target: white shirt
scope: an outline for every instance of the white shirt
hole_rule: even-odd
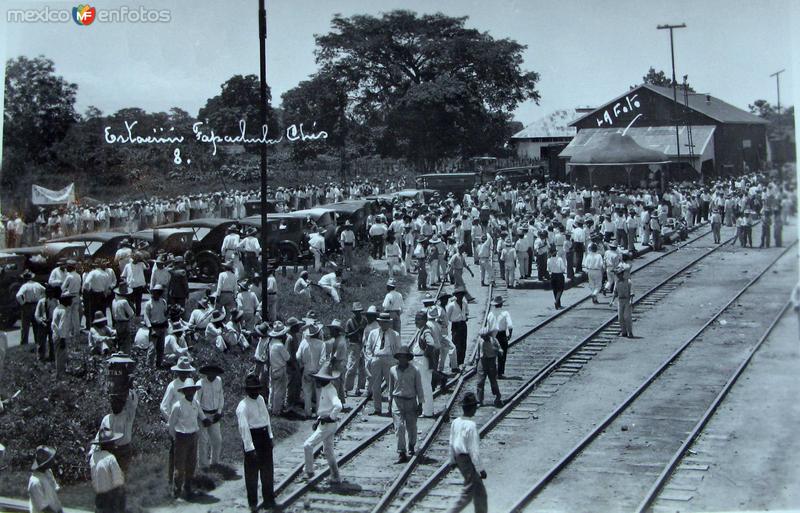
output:
[[[201,378],[200,382],[201,388],[196,395],[197,399],[203,411],[214,411],[221,412],[224,406],[223,384],[221,379],[218,375],[213,381],[209,381],[206,377]]]
[[[90,465],[92,484],[94,489],[97,494],[105,493],[124,485],[124,479],[122,471],[114,455],[104,450],[98,450],[93,452],[90,458]]]
[[[319,390],[319,402],[317,410],[318,417],[323,418],[328,417],[334,420],[338,420],[342,408],[342,404],[335,387],[330,382]]]
[[[182,380],[175,378],[167,387],[167,388],[160,404],[160,410],[165,421],[169,418],[172,405],[178,400],[178,395],[179,393],[177,389],[183,384]]]
[[[404,306],[403,298],[401,294],[396,290],[388,291],[385,297],[382,306],[385,311],[402,311]]]
[[[120,433],[124,436],[117,442],[117,446],[121,446],[129,444],[132,438],[132,430],[139,399],[138,396],[134,390],[130,390],[125,404],[122,410],[119,414],[110,413],[105,416],[101,422],[101,429],[105,427],[116,433]]]
[[[176,433],[191,434],[199,431],[201,421],[204,420],[205,416],[202,411],[196,397],[189,403],[183,393],[178,392],[180,396],[178,400],[172,406],[168,422],[168,426],[171,433]]]
[[[125,267],[122,273],[121,278],[125,279],[130,288],[144,287],[146,284],[144,273],[145,265],[141,262],[136,263],[132,262],[128,262]]]
[[[479,438],[476,424],[473,420],[466,418],[457,418],[451,423],[450,440],[450,462],[455,464],[455,459],[457,455],[468,454],[478,472],[484,470],[480,457],[479,444]]]
[[[331,287],[335,288],[339,286],[339,281],[338,283],[337,277],[335,273],[329,273],[322,276],[318,282],[319,285],[323,287]]]
[[[39,299],[43,298],[45,294],[45,288],[39,283],[33,281],[29,281],[22,284],[17,293],[16,296],[17,301],[21,304],[30,303],[38,303]]]
[[[492,330],[498,332],[506,332],[509,330],[513,330],[513,324],[509,312],[505,310],[498,311],[496,308],[495,310],[488,312],[486,325]]]
[[[28,488],[28,493],[30,498],[29,509],[30,513],[41,513],[45,508],[49,507],[55,511],[62,511],[62,506],[58,497],[57,492],[60,488],[55,479],[52,471],[49,469],[44,472],[38,471],[33,471],[29,479]]]
[[[242,439],[244,447],[244,452],[255,450],[250,430],[267,427],[270,438],[273,438],[269,413],[264,400],[263,396],[259,395],[255,400],[247,396],[239,402],[236,410],[236,414],[240,435]]]

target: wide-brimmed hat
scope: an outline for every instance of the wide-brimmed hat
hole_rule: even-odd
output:
[[[34,471],[46,466],[55,458],[56,454],[56,449],[48,446],[39,445],[36,449],[34,455],[34,461],[31,467],[31,470]]]
[[[26,280],[30,280],[34,278],[35,277],[34,273],[29,270],[25,270],[21,275],[21,278]]]
[[[226,261],[221,264],[221,267],[225,269],[232,270],[234,269],[234,266],[232,262],[230,261]]]
[[[207,375],[210,374],[224,374],[224,369],[219,365],[215,363],[212,363],[201,366],[198,373]]]
[[[323,379],[328,381],[338,379],[341,375],[340,371],[334,370],[330,362],[326,362],[322,366],[317,373],[313,374],[313,378]]]
[[[287,334],[290,329],[284,325],[281,321],[275,321],[273,324],[272,329],[268,332],[268,336],[274,338],[281,337]]]
[[[100,428],[100,429],[91,443],[95,445],[98,445],[116,442],[125,436],[121,433],[115,432],[109,427],[104,426]]]
[[[196,370],[192,365],[189,357],[185,356],[180,356],[176,364],[171,367],[170,370],[178,372],[195,372]]]
[[[495,306],[501,306],[504,304],[504,300],[502,296],[496,296],[492,302],[492,305]]]
[[[269,336],[270,328],[269,324],[267,322],[263,322],[255,326],[254,330],[257,335],[261,337],[267,337]]]
[[[262,387],[261,383],[257,375],[253,374],[248,374],[245,379],[244,386],[245,390],[260,390]]]
[[[333,319],[330,324],[326,325],[326,327],[330,330],[338,330],[340,333],[343,329],[343,326],[340,320],[338,319]]]
[[[348,221],[345,221],[344,226],[346,228],[352,228],[354,226],[350,220],[346,220]]]
[[[302,324],[300,320],[295,317],[289,317],[286,322],[286,327],[289,328]]]
[[[359,302],[354,302],[351,309],[352,312],[362,312],[364,309],[361,303]]]
[[[258,233],[258,229],[256,227],[252,226],[251,227],[247,227],[242,230],[240,233],[246,237],[249,236],[254,236]]]
[[[423,298],[421,302],[422,302],[423,305],[427,305],[428,306],[433,305],[436,301],[428,292]]]
[[[102,322],[106,322],[107,320],[106,316],[101,312],[97,311],[98,312],[95,312],[92,324],[97,324]]]
[[[315,336],[319,334],[322,329],[322,325],[318,323],[314,322],[315,323],[311,323],[308,327],[308,336],[314,337]]]
[[[389,323],[393,322],[391,315],[385,312],[383,312],[378,315],[377,321],[380,323],[381,322],[387,322]]]
[[[374,315],[378,317],[379,313],[376,306],[374,305],[370,305],[365,312],[365,315]]]
[[[193,378],[187,378],[177,389],[178,391],[182,391],[192,389],[196,390],[200,388],[202,386],[195,382]]]
[[[163,285],[159,283],[160,284],[155,284],[151,289],[151,294],[157,292],[161,292],[163,293],[165,289]]]
[[[210,322],[219,322],[224,320],[225,318],[225,312],[221,310],[215,310],[212,314],[210,320]]]
[[[437,244],[441,242],[441,239],[437,236],[439,235],[434,234],[431,238],[429,242],[432,244]]]
[[[120,282],[113,290],[115,294],[121,296],[126,297],[130,296],[134,293],[128,286],[126,282]]]
[[[187,331],[188,327],[181,322],[179,321],[175,322],[173,322],[170,326],[170,332],[174,334],[177,333],[181,333]]]
[[[432,307],[427,309],[427,319],[432,320],[438,320],[441,314],[440,309],[436,307]]]
[[[403,345],[393,354],[394,358],[399,359],[399,357],[404,356],[408,357],[409,359],[413,359],[414,355],[408,345]]]
[[[624,274],[626,271],[626,267],[622,265],[618,265],[614,270],[615,274]]]
[[[396,288],[397,284],[396,280],[393,278],[389,278],[386,283],[386,286],[389,287]]]
[[[467,392],[463,397],[461,403],[461,407],[468,407],[477,406],[479,403],[476,396],[473,392]]]

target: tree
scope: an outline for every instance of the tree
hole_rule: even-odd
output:
[[[646,75],[642,79],[644,83],[670,88],[670,90],[673,86],[672,78],[667,76],[663,70],[657,71],[651,65]],[[689,93],[692,93],[696,91],[687,83]],[[683,86],[682,81],[676,84],[680,90]]]
[[[199,110],[197,120],[208,124],[208,130],[213,129],[216,134],[235,136],[240,133],[239,125],[241,120],[245,120],[247,127],[247,137],[259,137],[261,133],[260,108],[260,80],[255,74],[245,75],[235,75],[222,84],[220,94],[208,99],[204,107]],[[278,138],[280,129],[271,106],[271,92],[267,85],[267,117],[269,138]]]
[[[336,77],[343,83],[348,99],[348,113],[359,123],[368,125],[383,151],[419,161],[421,148],[426,160],[467,150],[458,137],[478,127],[465,125],[513,111],[520,102],[540,99],[536,86],[540,75],[522,69],[524,45],[508,39],[495,39],[487,33],[465,27],[466,17],[449,17],[440,13],[420,16],[410,11],[396,10],[378,17],[361,15],[345,18],[335,14],[330,34],[316,36],[316,58],[324,73]],[[409,131],[415,126],[428,135],[436,133],[437,141]],[[391,141],[390,137],[400,137],[399,141]]]
[[[42,56],[31,59],[21,56],[6,63],[5,91],[4,128],[3,141],[4,147],[12,147],[34,161],[43,161],[47,159],[46,149],[62,139],[71,125],[77,121],[79,117],[74,108],[77,85],[66,81],[63,77],[56,75],[53,61]]]
[[[334,148],[338,149],[342,170],[346,165],[346,146],[352,122],[347,113],[348,99],[344,83],[336,77],[324,72],[320,72],[281,95],[284,125],[303,124],[306,131],[313,128],[315,132],[323,130],[328,134],[328,138],[315,141],[298,141],[291,144],[291,152],[293,160],[301,162],[325,153]]]

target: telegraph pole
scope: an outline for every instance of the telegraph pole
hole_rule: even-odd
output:
[[[782,69],[770,75],[770,77],[776,77],[777,97],[777,114],[780,115],[780,74],[782,74],[785,70],[786,69]]]
[[[680,139],[679,132],[680,124],[677,113],[677,87],[675,67],[675,60],[674,45],[673,30],[686,27],[685,23],[680,23],[682,24],[676,25],[665,24],[656,26],[658,30],[669,29],[670,38],[672,71],[673,105],[673,115],[675,123],[676,133],[676,141],[678,164],[680,167]]]
[[[266,299],[268,262],[266,257],[267,239],[267,145],[262,144],[260,148],[260,186],[261,190],[260,201],[260,213],[261,219],[260,242],[262,250],[261,257],[261,288]],[[262,127],[267,126],[266,107],[267,102],[266,85],[266,48],[267,26],[265,0],[258,0],[259,6],[258,14],[259,30],[260,70],[260,122]],[[262,319],[267,319],[267,299],[262,304]]]

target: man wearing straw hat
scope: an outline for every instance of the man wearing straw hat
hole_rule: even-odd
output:
[[[273,325],[272,330],[268,332],[269,340],[269,361],[270,365],[269,374],[269,405],[271,414],[275,415],[279,415],[283,414],[286,401],[288,378],[287,367],[291,357],[286,347],[286,340],[290,330],[281,322],[277,320]]]
[[[417,417],[422,413],[425,393],[423,389],[422,377],[415,366],[409,365],[415,356],[408,346],[402,346],[393,356],[399,362],[390,369],[389,389],[389,410],[392,414],[395,426],[397,439],[398,463],[404,463],[408,461],[408,454],[414,455],[417,438]]]
[[[36,448],[34,456],[34,461],[31,467],[32,474],[29,479],[27,491],[30,499],[29,506],[30,513],[63,513],[63,509],[57,493],[60,488],[56,481],[52,471],[53,462],[56,455],[56,450],[50,447],[41,445]]]
[[[168,326],[167,310],[168,306],[166,301],[163,296],[165,290],[162,284],[156,284],[151,290],[151,297],[145,305],[143,309],[143,318],[145,326],[149,329],[149,336],[152,346],[149,351],[154,351],[154,366],[159,369],[162,365],[164,354],[164,343]],[[147,359],[151,359],[150,354]]]
[[[394,364],[394,355],[400,347],[400,335],[391,328],[393,318],[387,313],[383,312],[377,318],[379,329],[372,330],[367,337],[364,349],[370,376],[370,382],[374,407],[371,415],[382,415],[381,394],[381,389],[384,381],[389,382],[391,368]]]
[[[174,465],[175,469],[173,493],[176,498],[182,496],[188,500],[193,498],[192,483],[197,463],[198,435],[201,426],[208,426],[212,423],[204,414],[195,396],[200,387],[192,378],[187,378],[182,385],[178,388],[179,398],[171,407],[167,425],[171,436],[174,441]]]
[[[469,503],[474,501],[475,513],[486,513],[488,509],[486,489],[482,481],[487,475],[484,469],[480,455],[480,441],[477,426],[473,419],[479,403],[474,393],[468,392],[462,400],[463,415],[452,421],[450,432],[450,454],[449,461],[452,466],[458,468],[464,478],[464,484],[459,500],[450,508],[449,513],[461,512]]]
[[[629,338],[634,338],[632,327],[632,299],[633,295],[630,280],[625,277],[626,269],[622,266],[618,266],[615,270],[617,279],[617,283],[609,306],[613,308],[614,300],[618,298],[618,320],[620,327],[620,331],[619,336],[623,336]]]
[[[104,417],[99,425],[101,429],[107,428],[112,431],[121,433],[121,438],[115,444],[111,451],[116,458],[123,472],[127,472],[133,452],[131,447],[133,424],[138,406],[139,399],[137,394],[134,389],[130,389],[127,393],[123,392],[112,392],[109,396],[111,412]]]
[[[315,383],[313,376],[320,368],[320,361],[323,348],[323,342],[320,338],[322,330],[322,326],[315,322],[311,322],[308,326],[305,338],[300,343],[296,356],[298,362],[302,369],[302,389],[304,405],[304,413],[307,418],[311,417],[313,410],[312,406],[314,401],[318,399],[319,395]]]
[[[163,421],[168,422],[172,406],[179,399],[179,388],[189,379],[196,370],[192,365],[189,357],[185,356],[178,359],[177,365],[172,366],[171,371],[175,374],[175,378],[168,385],[166,389],[160,405],[160,411]],[[171,485],[173,481],[174,465],[174,440],[171,439],[171,445],[169,453],[168,474],[168,481]]]
[[[353,225],[351,221],[347,220],[341,233],[339,238],[342,246],[343,258],[343,265],[347,271],[351,269],[353,261],[353,254],[356,238],[353,229]]]
[[[332,368],[338,372],[340,376],[333,383],[337,391],[340,400],[345,408],[346,395],[343,382],[346,369],[348,348],[341,320],[335,319],[325,326],[325,332],[327,336],[327,340],[325,340],[321,357],[320,366],[329,361]]]
[[[314,423],[314,433],[304,442],[305,468],[306,475],[309,480],[314,477],[314,447],[322,441],[323,447],[323,452],[330,468],[331,476],[330,481],[334,484],[341,483],[334,447],[334,438],[338,425],[339,415],[343,407],[333,381],[340,378],[340,373],[332,368],[331,364],[325,363],[316,374],[312,374],[319,392],[319,397],[316,421]]]
[[[217,297],[216,306],[217,309],[223,309],[226,315],[225,320],[227,321],[230,317],[230,312],[236,307],[235,296],[239,288],[234,269],[234,264],[230,261],[225,261],[222,265],[223,271],[219,273],[215,292]]]
[[[24,345],[28,344],[30,328],[33,323],[37,304],[45,295],[45,287],[34,280],[35,275],[29,270],[25,270],[20,277],[26,281],[20,287],[16,294],[16,300],[21,305],[20,334],[20,345]],[[36,329],[34,326],[34,337],[38,343],[39,341],[36,336]]]
[[[363,352],[366,326],[375,322],[373,329],[378,327],[376,322],[377,314],[375,307],[371,305],[371,312],[363,316],[364,308],[360,302],[354,302],[351,309],[353,316],[345,323],[345,336],[347,340],[347,361],[344,387],[347,394],[359,396],[365,387],[366,379],[365,361]],[[358,379],[356,383],[356,375],[358,375]]]
[[[111,312],[114,328],[117,333],[117,340],[119,351],[130,355],[131,343],[131,328],[130,323],[133,318],[135,313],[128,300],[132,293],[125,282],[121,282],[114,290],[114,299],[111,305]]]
[[[98,446],[92,452],[89,460],[92,484],[95,492],[95,513],[116,513],[125,511],[125,503],[124,474],[113,452],[116,444],[124,435],[102,426],[92,444]]]
[[[438,366],[438,345],[428,322],[428,311],[424,309],[417,312],[415,318],[416,332],[411,341],[410,349],[414,357],[413,365],[420,374],[422,386],[422,413],[424,417],[432,418],[434,414],[432,381],[433,377],[433,370]]]
[[[244,477],[249,508],[254,513],[258,511],[260,507],[269,508],[275,504],[274,489],[274,476],[272,446],[272,440],[273,436],[269,412],[263,397],[260,393],[263,386],[256,375],[250,374],[245,379],[245,396],[239,403],[236,409],[236,414],[239,432],[242,439],[244,458]],[[258,485],[260,479],[262,489],[263,502],[259,507],[258,501]]]
[[[402,294],[396,290],[397,284],[395,278],[389,278],[386,284],[386,288],[387,292],[383,301],[382,307],[384,312],[388,313],[392,319],[392,328],[399,336],[401,333],[401,315],[404,305]]]

